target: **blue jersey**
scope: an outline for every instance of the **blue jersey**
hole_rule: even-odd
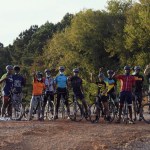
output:
[[[21,93],[22,91],[22,87],[25,86],[25,80],[21,75],[17,74],[16,74],[14,75],[13,76],[13,85],[14,93]]]
[[[67,86],[67,77],[63,74],[61,74],[57,76],[56,75],[55,82],[56,83],[58,88],[66,88]]]
[[[7,74],[8,73],[4,74],[1,78],[2,81],[5,77],[6,78],[6,80],[4,80],[1,87],[2,87],[2,95],[7,96],[11,95],[10,94],[11,88],[12,90],[13,83],[13,79],[12,75],[8,75],[8,77]],[[6,77],[7,76],[7,78]]]

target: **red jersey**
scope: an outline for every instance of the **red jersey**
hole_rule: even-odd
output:
[[[130,91],[131,93],[132,89],[132,88],[135,83],[135,77],[130,75],[116,75],[115,78],[120,80],[121,82],[121,89],[119,90],[124,91]]]

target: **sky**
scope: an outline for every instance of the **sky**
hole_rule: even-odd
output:
[[[4,46],[8,46],[9,44],[13,44],[13,42],[20,33],[25,30],[30,28],[31,25],[36,25],[40,26],[48,21],[54,23],[61,21],[63,17],[66,13],[70,13],[74,14],[84,9],[103,10],[106,8],[107,4],[107,0],[0,0],[0,42],[4,44]]]

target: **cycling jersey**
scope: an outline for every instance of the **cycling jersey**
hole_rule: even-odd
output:
[[[44,88],[45,90],[45,84],[43,82],[39,82],[35,77],[33,83],[33,88],[32,95],[36,96],[44,94],[43,93]]]
[[[108,90],[107,93],[110,93],[115,92],[116,80],[112,78],[105,78],[105,82],[109,83],[107,85]]]
[[[131,93],[132,89],[132,88],[135,83],[135,77],[130,75],[116,75],[115,78],[120,80],[121,82],[121,91],[130,91]]]
[[[52,78],[45,78],[45,81],[44,82],[46,87],[46,91],[50,91],[50,92],[54,91],[54,79]]]
[[[103,81],[99,82],[101,81],[95,83],[98,85],[98,94],[102,94],[107,88],[107,85],[109,85],[105,82]],[[103,94],[106,96],[107,96],[107,93]]]
[[[55,82],[56,83],[58,88],[66,88],[67,86],[67,77],[63,74],[61,74],[57,76],[56,75]]]
[[[144,79],[145,78],[141,75],[135,74],[136,75],[132,75],[134,76],[136,81],[135,82],[135,92],[142,92],[143,85]]]
[[[21,75],[17,74],[13,75],[13,85],[14,93],[17,93],[15,94],[20,93],[22,92],[22,87],[25,86],[25,80]]]
[[[76,93],[81,93],[82,79],[80,77],[76,76],[72,76],[70,79],[72,88],[73,88],[73,92]]]
[[[3,82],[2,85],[2,90],[1,88],[2,92],[2,95],[5,96],[9,96],[10,94],[11,88],[12,90],[13,83],[13,79],[12,75],[8,75],[7,79],[6,76],[7,76],[7,72],[6,74],[4,74],[1,78],[2,81],[5,77],[6,78]]]

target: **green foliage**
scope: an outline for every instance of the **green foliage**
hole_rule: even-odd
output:
[[[140,0],[140,3],[134,3],[130,0],[109,0],[108,2],[107,11],[101,11],[99,10],[95,11],[90,9],[81,11],[74,15],[67,13],[59,23],[55,24],[47,22],[41,26],[34,25],[20,34],[13,43],[14,44],[4,48],[2,43],[0,43],[0,54],[1,74],[5,72],[5,66],[8,64],[19,64],[22,68],[22,73],[27,75],[28,79],[28,85],[31,89],[31,74],[33,70],[39,70],[44,71],[45,68],[49,68],[53,70],[52,75],[56,75],[58,71],[58,67],[62,65],[66,67],[66,74],[71,76],[73,68],[78,67],[80,70],[80,75],[84,80],[84,86],[86,93],[86,98],[88,99],[88,92],[94,93],[95,85],[89,82],[92,73],[95,79],[99,71],[99,67],[103,66],[105,71],[108,69],[120,69],[121,72],[123,66],[127,64],[132,66],[139,65],[144,68],[147,63],[148,65],[150,58],[150,0]]]

